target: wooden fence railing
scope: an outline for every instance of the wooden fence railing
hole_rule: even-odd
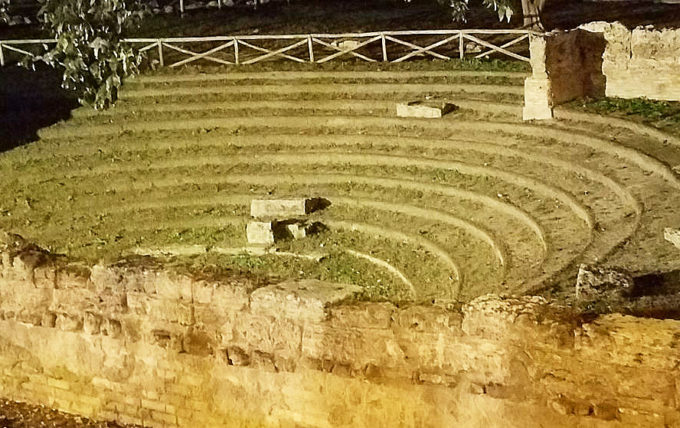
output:
[[[443,60],[456,59],[502,57],[529,62],[529,35],[538,33],[528,30],[425,30],[421,31],[393,31],[338,34],[274,35],[252,35],[170,38],[130,38],[127,42],[138,47],[148,61],[163,66],[176,67],[199,61],[228,65],[252,64],[272,60],[283,60],[301,63],[324,63],[339,58],[352,58],[360,61],[397,63],[414,58],[427,56]],[[55,40],[44,39],[40,40],[0,40],[0,65],[11,64],[9,57],[33,56],[52,45]]]

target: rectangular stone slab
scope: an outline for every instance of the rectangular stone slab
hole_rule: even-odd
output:
[[[294,217],[307,215],[306,203],[306,199],[290,199],[268,200],[260,200],[256,199],[251,201],[251,216],[255,218],[272,218],[285,219]]]
[[[271,222],[262,222],[252,221],[247,224],[247,239],[249,244],[256,245],[274,245],[274,235]]]
[[[454,110],[455,106],[451,104],[443,102],[412,101],[412,102],[397,104],[397,116],[400,117],[429,118],[440,118],[447,113]]]

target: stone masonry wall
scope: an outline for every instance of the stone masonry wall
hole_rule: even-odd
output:
[[[630,98],[644,97],[650,99],[680,101],[680,29],[656,30],[652,28],[637,28],[631,31],[619,24],[599,24],[607,41],[607,48],[604,55],[603,71],[607,80],[606,95],[611,97]]]
[[[0,273],[0,395],[95,418],[153,426],[523,426],[680,426],[680,321],[644,319],[611,314],[586,321],[537,297],[505,298],[486,296],[468,304],[404,305],[355,301],[355,287],[309,281],[258,286],[247,280],[199,278],[167,270],[146,260],[91,268],[69,263],[17,240],[2,248]]]
[[[525,96],[524,119],[552,119],[552,106],[578,98],[606,96],[624,98],[646,98],[656,100],[680,101],[680,29],[655,30],[651,28],[637,28],[631,31],[620,23],[592,22],[570,31],[555,31],[539,36],[532,36],[530,49],[531,55],[532,75],[525,81]]]
[[[605,49],[605,42],[602,35],[579,29],[568,31],[555,31],[539,36],[532,36],[530,40],[530,55],[532,74],[525,82],[525,103],[523,115],[525,120],[553,118],[552,107],[578,98],[603,96],[605,91],[605,81],[602,72],[602,55]]]

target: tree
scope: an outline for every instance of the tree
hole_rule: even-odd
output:
[[[543,29],[540,17],[540,13],[541,13],[545,5],[545,0],[521,0],[522,11],[523,15],[523,27],[528,28]]]
[[[483,5],[488,8],[493,8],[498,14],[499,21],[505,19],[509,22],[514,13],[513,2],[512,0],[482,0]],[[454,21],[464,22],[468,21],[466,17],[469,10],[469,0],[438,0],[439,3],[449,7]]]
[[[546,0],[521,0],[521,6],[523,14],[524,23],[524,27],[529,28],[541,28],[539,15],[543,8]],[[482,0],[482,4],[488,8],[493,9],[497,12],[499,20],[506,20],[509,22],[518,6],[516,0]],[[436,0],[440,3],[450,8],[451,14],[454,21],[466,22],[466,16],[469,9],[469,0]]]
[[[140,0],[40,0],[41,8],[39,15],[43,20],[43,25],[57,41],[55,47],[32,60],[44,62],[54,67],[63,67],[62,87],[74,90],[78,93],[80,104],[90,105],[97,109],[107,108],[115,101],[123,78],[137,72],[142,57],[123,41],[124,33],[131,28],[140,25],[145,9]]]

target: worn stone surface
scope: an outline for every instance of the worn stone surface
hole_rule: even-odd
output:
[[[510,427],[541,426],[560,427],[679,426],[680,377],[678,373],[680,321],[637,318],[615,314],[584,319],[539,297],[500,298],[489,294],[464,305],[400,305],[353,301],[357,287],[311,281],[259,287],[245,280],[193,278],[156,267],[135,266],[123,263],[73,270],[46,255],[35,265],[14,265],[21,252],[2,252],[4,267],[0,275],[0,388],[4,396],[94,418],[155,427],[182,426],[499,426]],[[43,276],[61,278],[55,271],[69,271],[61,289],[59,280],[36,287],[24,270],[43,270]]]
[[[307,200],[303,198],[299,199],[273,200],[258,200],[256,199],[251,201],[251,216],[254,218],[272,218],[281,220],[305,215],[308,213],[307,208]]]
[[[286,225],[286,229],[289,235],[294,239],[302,239],[306,237],[307,235],[307,229],[305,226],[298,223],[291,223],[293,224],[288,224]]]
[[[532,35],[530,39],[530,63],[532,67],[532,74],[525,82],[525,102],[523,114],[524,120],[544,120],[553,118],[552,107],[559,104],[578,98],[603,96],[605,91],[605,80],[602,71],[602,58],[605,48],[605,39],[600,33],[596,33],[579,28],[571,31],[555,31],[542,35]]]
[[[630,30],[619,23],[594,23],[589,25],[588,30],[602,33],[607,42],[603,58],[602,70],[606,78],[606,95],[611,97],[630,98],[646,97],[650,99],[676,101],[680,100],[680,57],[677,53],[680,49],[680,29],[656,29],[648,27],[641,27]]]
[[[413,101],[406,103],[398,103],[396,107],[397,116],[400,117],[425,118],[439,118],[455,109],[454,105],[449,103],[443,102]]]
[[[248,243],[254,245],[273,245],[275,241],[272,222],[264,222],[252,221],[247,224],[246,230]]]
[[[524,92],[523,120],[548,120],[553,118],[553,114],[550,84],[550,80],[546,77],[529,77],[525,79]]]
[[[576,297],[582,299],[591,299],[602,298],[606,296],[612,297],[619,296],[623,296],[632,291],[634,285],[634,281],[631,275],[626,272],[614,269],[608,269],[581,264],[579,268],[576,284]]]
[[[630,30],[618,22],[591,22],[569,31],[555,31],[539,36],[530,36],[530,60],[533,75],[525,80],[525,95],[524,120],[552,118],[551,107],[578,98],[590,97],[595,98],[604,96],[624,98],[643,98],[675,101],[680,100],[680,50],[680,29],[658,29],[643,27]]]
[[[675,229],[668,227],[663,230],[663,235],[664,239],[674,245],[679,249],[680,249],[680,229]]]
[[[268,286],[254,291],[251,296],[251,309],[263,313],[268,313],[274,315],[283,315],[314,320],[323,320],[326,316],[326,308],[330,305],[350,298],[361,292],[361,288],[355,285],[324,282],[315,280],[302,280],[285,282]]]
[[[669,242],[671,243],[679,249],[680,249],[680,229],[672,228],[665,228],[664,231],[664,239]]]

